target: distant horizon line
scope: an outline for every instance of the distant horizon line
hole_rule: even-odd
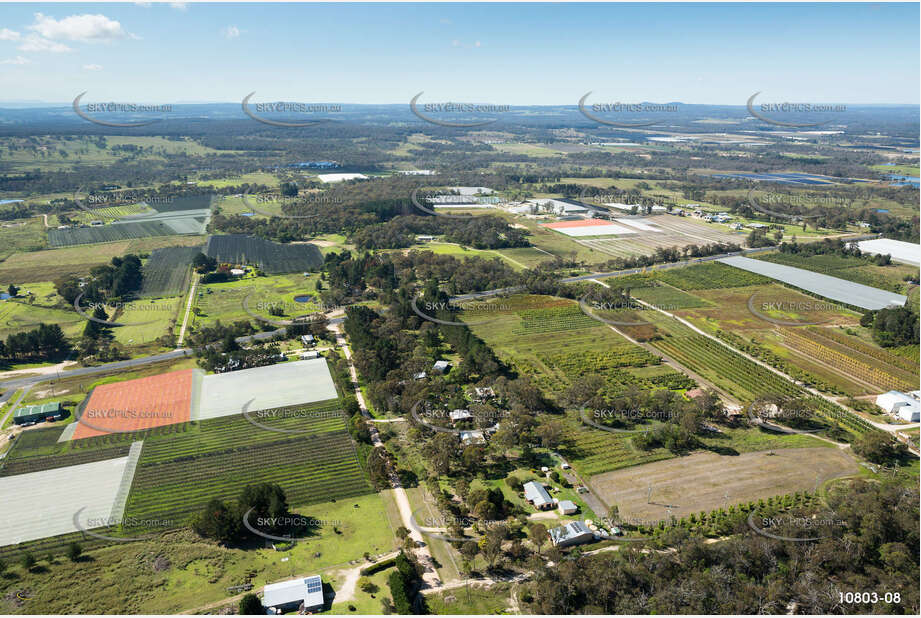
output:
[[[240,105],[243,100],[205,101],[179,101],[100,98],[91,102],[131,103],[148,105]],[[320,100],[308,101],[291,98],[265,98],[264,102],[291,102],[315,104],[328,104],[358,106],[409,106],[409,100],[402,102],[350,102],[331,100]],[[18,99],[16,100],[0,100],[0,108],[43,108],[72,107],[73,101],[63,101],[59,102],[29,99]],[[746,108],[746,103],[691,103],[676,101],[631,100],[626,99],[618,103],[630,104],[651,103],[667,105],[726,107],[731,108]],[[921,107],[921,102],[911,103],[888,102],[884,103],[859,103],[840,101],[813,102],[813,104],[844,105],[858,107]],[[579,109],[578,102],[563,103],[518,104],[512,103],[504,104],[512,108],[559,107]],[[464,101],[459,99],[445,98],[444,102],[471,104],[486,104],[482,101]],[[798,101],[784,101],[792,104]]]

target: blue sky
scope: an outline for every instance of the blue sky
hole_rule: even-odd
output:
[[[363,103],[403,103],[422,90],[426,101],[472,101],[516,105],[573,104],[591,89],[593,101],[651,101],[742,105],[757,90],[765,101],[864,103],[919,103],[919,4],[517,4],[122,4],[0,4],[0,100],[71,101],[79,92],[90,91],[85,100],[164,103],[216,101],[236,102],[253,90],[257,100]]]

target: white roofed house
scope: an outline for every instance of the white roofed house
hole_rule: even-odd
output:
[[[479,400],[482,400],[495,397],[495,393],[492,387],[474,387],[474,397]]]
[[[444,360],[440,360],[435,362],[432,369],[434,373],[442,374],[447,373],[450,367],[450,363]]]
[[[536,508],[543,510],[547,510],[553,508],[558,502],[551,497],[542,483],[530,481],[523,485],[525,499]]]
[[[464,445],[477,444],[485,444],[486,440],[483,432],[478,430],[471,430],[469,431],[460,431],[460,440]]]
[[[566,547],[586,543],[595,539],[594,534],[582,521],[574,521],[553,529],[549,530],[550,539],[554,546],[559,547]]]
[[[461,409],[456,409],[449,413],[450,422],[455,423],[460,421],[472,419],[473,417],[469,410]]]
[[[272,609],[276,613],[283,613],[296,610],[303,612],[312,612],[321,611],[325,606],[321,576],[311,576],[306,578],[302,578],[266,585],[263,590],[262,606],[268,609]]]

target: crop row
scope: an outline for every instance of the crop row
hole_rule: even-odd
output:
[[[571,443],[564,452],[580,474],[589,476],[627,467],[670,458],[672,456],[666,452],[652,452],[634,450],[630,444],[628,436],[582,428],[571,432]]]
[[[525,334],[544,333],[597,327],[599,323],[587,315],[576,305],[567,306],[544,309],[534,309],[517,312],[522,324],[520,329],[516,330],[516,334]]]
[[[917,377],[919,370],[918,365],[915,361],[891,353],[886,350],[874,347],[865,343],[854,337],[849,336],[834,329],[815,327],[810,327],[806,329],[809,337],[813,338],[829,347],[835,347],[832,343],[837,344],[845,348],[850,355],[855,355],[869,357],[883,363],[910,373]]]
[[[286,491],[290,504],[306,504],[365,493],[370,490],[347,432],[342,431],[316,436],[300,437],[156,463],[142,465],[137,469],[127,510],[131,517],[179,519],[199,508],[213,497],[229,500],[235,499],[246,485],[261,482],[279,483]]]
[[[209,237],[205,250],[205,254],[222,262],[237,264],[251,264],[270,274],[277,274],[312,270],[323,263],[323,256],[316,246],[308,243],[298,244],[282,244],[247,235],[231,234]]]
[[[296,407],[300,416],[281,416],[292,408],[280,409],[278,417],[268,416],[269,412],[257,412],[249,415],[253,422],[248,421],[242,414],[201,421],[200,426],[186,433],[173,436],[170,440],[162,440],[145,443],[143,462],[163,461],[192,454],[201,454],[233,447],[237,448],[276,441],[281,438],[321,434],[344,430],[344,417],[338,413],[339,403],[334,400],[323,405]],[[297,435],[268,430],[264,427],[289,431],[298,431]]]
[[[784,342],[791,347],[818,360],[831,365],[846,375],[850,375],[885,389],[898,390],[913,390],[917,385],[917,381],[908,381],[884,370],[861,361],[848,354],[824,345],[818,341],[801,335],[794,331],[784,330]]]
[[[8,461],[4,460],[0,464],[0,476],[6,476],[55,469],[70,466],[123,457],[128,454],[130,446],[126,444],[105,449],[78,451],[64,454],[12,459]]]
[[[833,423],[837,423],[857,433],[873,430],[872,426],[863,419],[824,399],[810,396],[804,389],[702,335],[693,334],[667,337],[653,344],[686,366],[705,375],[709,374],[712,380],[740,399],[750,402],[762,397],[774,395],[784,395],[792,397],[809,397],[817,412]]]
[[[153,250],[143,267],[143,280],[141,292],[142,297],[158,297],[175,296],[181,294],[187,285],[191,269],[192,258],[201,250],[201,247],[170,247]]]
[[[771,283],[771,279],[717,262],[709,262],[686,267],[660,271],[656,272],[656,278],[682,290],[692,290],[715,289],[742,287]]]
[[[787,380],[760,366],[704,336],[697,334],[669,336],[653,342],[655,346],[690,369],[707,375],[715,382],[740,399],[750,402],[767,395],[799,395],[802,391]]]
[[[159,236],[174,235],[175,231],[162,221],[156,220],[152,221],[138,221],[126,223],[113,224],[96,227],[61,229],[48,229],[48,239],[50,247],[64,247],[85,244],[90,244]]]

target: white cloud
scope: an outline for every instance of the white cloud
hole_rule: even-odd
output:
[[[59,20],[40,13],[35,13],[35,23],[27,28],[47,39],[56,40],[65,40],[86,42],[105,41],[128,38],[130,35],[123,28],[119,22],[100,14],[92,14],[72,15]]]
[[[0,61],[0,64],[5,65],[23,65],[28,64],[32,61],[26,58],[21,56],[16,56],[18,57],[12,59],[8,59]]]
[[[30,52],[43,52],[62,53],[72,51],[67,45],[50,40],[34,34],[29,34],[24,38],[22,44],[17,48],[21,51]]]
[[[137,6],[144,8],[149,8],[153,5],[152,4],[151,2],[143,1],[136,1],[133,3]]]
[[[478,40],[471,44],[466,43],[457,39],[453,39],[451,43],[452,47],[459,48],[469,49],[474,48],[480,48],[482,43]]]
[[[103,69],[104,68],[100,65],[96,64],[86,64],[88,65],[83,65],[82,69],[89,71],[99,71]]]
[[[11,41],[19,40],[21,37],[21,33],[5,28],[0,28],[0,40]]]
[[[231,25],[223,29],[222,33],[225,38],[230,39],[238,38],[242,32],[235,26]]]
[[[187,4],[188,3],[182,2],[173,2],[169,4],[173,8],[180,11],[185,11],[188,9]]]

